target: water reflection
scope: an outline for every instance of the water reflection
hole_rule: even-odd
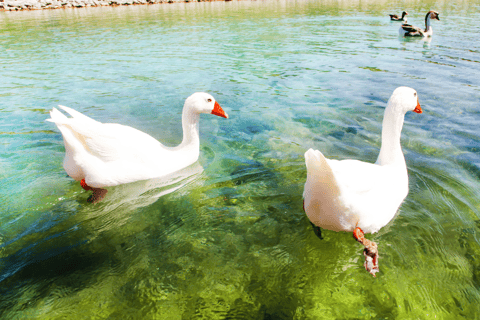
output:
[[[426,49],[429,49],[432,42],[432,40],[434,36],[430,37],[407,37],[401,36],[399,35],[398,37],[400,44],[413,43],[423,43],[423,47]]]
[[[192,165],[179,171],[160,178],[145,180],[117,186],[108,189],[108,193],[101,202],[102,211],[109,212],[121,207],[125,210],[130,211],[147,206],[155,202],[161,197],[177,190],[183,187],[198,178],[204,169],[197,161]]]

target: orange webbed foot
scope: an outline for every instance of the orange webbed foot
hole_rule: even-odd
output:
[[[99,202],[104,199],[108,191],[106,189],[98,188],[92,188],[93,192],[91,196],[87,199],[87,201],[94,204]]]
[[[358,227],[354,229],[353,234],[354,238],[364,246],[365,248],[363,253],[365,257],[365,261],[364,265],[365,269],[375,277],[375,272],[379,272],[378,261],[379,256],[378,255],[378,247],[376,243],[365,238],[363,230]]]

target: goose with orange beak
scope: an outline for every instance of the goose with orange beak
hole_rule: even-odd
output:
[[[62,135],[66,152],[63,164],[64,168],[69,176],[80,182],[83,189],[94,191],[89,201],[94,203],[100,201],[107,193],[106,187],[129,183],[136,181],[162,177],[180,170],[192,164],[198,160],[200,150],[199,123],[200,114],[205,113],[227,118],[229,117],[209,93],[197,92],[187,98],[184,105],[182,115],[183,140],[180,145],[173,147],[167,147],[148,134],[131,127],[114,123],[102,123],[88,117],[68,107],[59,106],[72,117],[66,116],[54,107],[50,114],[51,118],[46,120],[56,124]]]
[[[340,160],[334,160],[328,159],[318,150],[309,149],[305,154],[307,173],[307,179],[304,188],[304,209],[317,234],[322,228],[334,231],[340,231],[353,232],[354,238],[364,245],[365,269],[373,275],[379,271],[378,262],[378,251],[376,242],[365,239],[364,233],[373,233],[377,232],[391,221],[408,193],[408,176],[406,162],[401,147],[400,138],[406,112],[411,111],[422,113],[417,93],[414,89],[406,87],[400,87],[395,89],[387,104],[382,125],[381,148],[376,163],[368,163],[352,159]]]

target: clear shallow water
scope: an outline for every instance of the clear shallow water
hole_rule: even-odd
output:
[[[475,0],[453,5],[446,2],[267,2],[198,3],[53,11],[0,13],[0,301],[0,317],[7,319],[118,319],[425,319],[478,318],[480,278],[479,132],[480,70],[480,3]],[[302,208],[302,192],[306,176],[303,153],[312,146],[332,158],[354,158],[374,162],[379,151],[381,123],[385,104],[393,90],[402,84],[417,89],[424,114],[407,114],[401,139],[410,174],[410,193],[393,222],[370,238],[378,242],[380,250],[380,272],[375,280],[363,268],[361,246],[348,234],[325,231],[322,242],[313,233]],[[112,188],[104,202],[93,206],[86,202],[88,194],[62,171],[64,149],[59,131],[45,120],[51,108],[61,103],[102,121],[117,122],[136,127],[173,146],[181,141],[180,113],[185,97],[196,91],[210,91],[230,116],[228,120],[202,115],[200,164],[167,181],[148,181]],[[397,38],[398,23],[389,22],[387,14],[405,10],[410,11],[409,22],[420,26],[428,9],[440,11],[440,20],[433,23],[434,35],[431,41]]]

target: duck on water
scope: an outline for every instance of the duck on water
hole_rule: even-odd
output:
[[[403,10],[401,17],[397,15],[393,14],[389,15],[392,21],[405,21],[403,22],[407,23],[407,18],[408,12],[404,11]]]
[[[319,150],[309,149],[305,154],[305,159],[307,171],[307,178],[304,189],[304,209],[318,236],[319,228],[335,231],[353,232],[354,238],[364,246],[365,268],[373,275],[379,271],[378,264],[378,251],[376,242],[365,239],[364,233],[373,233],[377,232],[391,221],[408,193],[408,176],[406,162],[401,147],[400,140],[405,114],[409,111],[422,113],[417,93],[414,89],[406,87],[400,87],[395,89],[387,104],[384,114],[382,128],[380,153],[375,163],[369,163],[352,159],[338,160],[327,159]]]
[[[186,99],[182,114],[183,139],[181,144],[175,147],[167,147],[151,136],[143,132],[128,126],[111,123],[101,123],[65,106],[59,107],[72,116],[68,117],[54,107],[50,113],[51,118],[46,120],[56,124],[63,137],[66,152],[63,164],[65,170],[69,176],[78,181],[85,190],[92,190],[93,194],[88,201],[94,203],[103,199],[108,191],[103,188],[137,181],[155,178],[160,178],[189,166],[198,160],[200,143],[199,132],[199,120],[201,112],[227,118],[229,117],[209,93],[197,92]]]
[[[433,33],[433,30],[431,26],[431,20],[433,19],[440,20],[439,17],[439,13],[436,11],[431,10],[426,14],[425,19],[425,30],[422,30],[422,28],[408,24],[402,24],[402,25],[399,29],[399,34],[400,36],[411,37],[431,37]]]

